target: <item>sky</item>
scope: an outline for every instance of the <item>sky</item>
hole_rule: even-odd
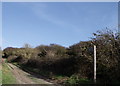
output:
[[[2,3],[0,1],[0,48],[1,50],[2,42]]]
[[[107,27],[113,29],[117,28],[118,22],[118,3],[116,2],[15,2],[3,2],[2,7],[2,48],[11,47],[21,47],[26,43],[30,44],[33,47],[44,44],[45,45],[53,44],[58,44],[63,46],[68,47],[72,45],[81,41],[86,41],[90,40],[90,37],[93,37],[92,33],[98,31],[96,30],[101,30],[106,28]]]

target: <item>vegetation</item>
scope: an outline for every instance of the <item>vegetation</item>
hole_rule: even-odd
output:
[[[2,84],[16,84],[16,80],[12,73],[11,72],[6,64],[4,62],[2,70],[2,77],[3,75],[2,80]]]
[[[0,85],[2,85],[2,61],[1,59],[2,55],[2,51],[0,46]]]
[[[65,76],[61,78],[64,80],[60,83],[75,84],[88,83],[92,83],[93,75],[93,45],[96,45],[97,47],[97,83],[115,83],[115,84],[119,82],[120,82],[120,57],[120,35],[116,32],[111,31],[113,30],[106,29],[103,31],[98,31],[95,33],[92,34],[95,36],[88,41],[82,41],[67,48],[64,47],[56,44],[44,45],[37,46],[36,48],[31,48],[30,45],[27,44],[23,47],[25,48],[15,48],[9,47],[3,50],[3,58],[7,58],[8,62],[16,62],[22,67],[29,69],[30,67],[31,71],[33,71],[39,74],[45,75],[44,73],[46,73],[46,78],[47,77],[52,79],[53,77],[58,76]],[[66,81],[65,77],[68,77]],[[47,72],[47,73],[45,72],[46,70]],[[60,78],[55,78],[58,79]]]

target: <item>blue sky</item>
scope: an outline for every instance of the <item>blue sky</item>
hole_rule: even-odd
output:
[[[1,16],[2,12],[2,3],[0,1],[0,48],[2,45],[2,14]]]
[[[2,29],[3,33],[3,48],[8,47],[21,47],[26,43],[30,44],[31,46],[35,47],[42,44],[47,45],[53,43],[61,45],[67,47],[75,43],[77,43],[81,41],[86,41],[90,39],[89,37],[92,37],[92,33],[97,31],[98,30],[105,29],[106,27],[113,28],[117,27],[118,21],[118,9],[117,2],[102,2],[104,3],[96,2],[75,2],[66,2],[68,3],[63,2],[59,3],[55,2],[50,2],[46,3],[40,2],[30,2],[32,3],[26,2],[20,2],[16,3],[14,2],[10,3],[5,1],[2,5],[2,21],[3,25]]]

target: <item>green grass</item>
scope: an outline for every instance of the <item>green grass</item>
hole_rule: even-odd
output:
[[[67,76],[59,75],[55,75],[55,77],[54,75],[55,79],[62,79]]]
[[[0,69],[0,86],[2,83],[2,71]]]
[[[69,79],[65,81],[65,83],[71,85],[84,84],[93,84],[93,82],[92,81],[85,78],[78,78],[78,77],[74,75],[70,77],[69,78]]]
[[[16,84],[16,80],[12,73],[6,64],[4,63],[2,67],[2,84]]]

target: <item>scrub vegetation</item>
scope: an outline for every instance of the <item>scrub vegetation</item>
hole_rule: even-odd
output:
[[[106,30],[98,31],[95,33],[93,33],[94,37],[93,37],[88,41],[80,41],[80,42],[70,46],[67,48],[60,45],[55,44],[45,45],[41,45],[34,48],[31,48],[29,44],[25,44],[25,46],[21,48],[17,48],[9,47],[3,50],[3,58],[7,58],[7,61],[13,63],[17,63],[22,69],[31,71],[37,74],[50,79],[58,83],[68,85],[77,85],[82,83],[87,84],[93,83],[93,45],[96,45],[97,47],[97,83],[108,84],[120,84],[120,59],[120,36],[117,32],[113,32],[113,31],[109,29],[104,29]]]

